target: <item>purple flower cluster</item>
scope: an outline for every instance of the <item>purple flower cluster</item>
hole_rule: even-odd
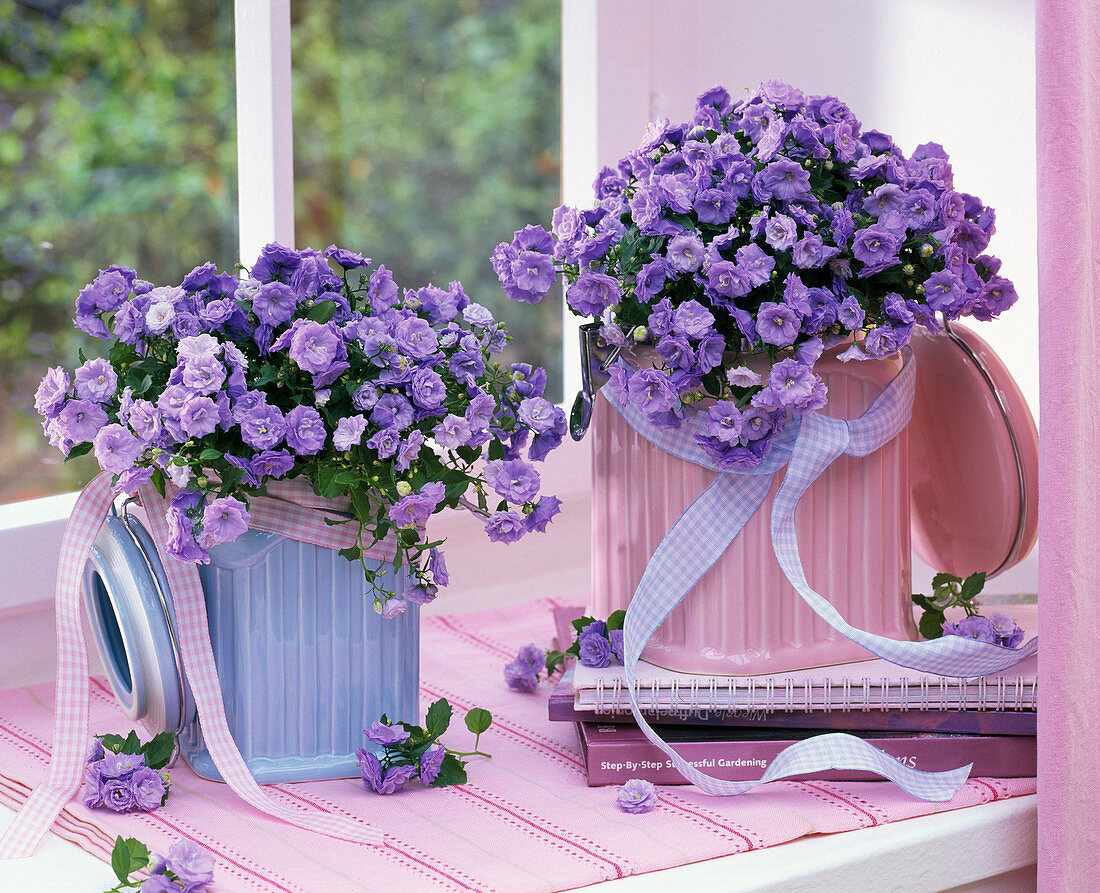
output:
[[[170,846],[166,856],[152,855],[150,865],[150,876],[141,883],[140,893],[204,893],[213,882],[215,861],[213,855],[203,847],[187,839],[182,839]]]
[[[546,668],[546,652],[533,643],[520,648],[514,660],[506,664],[504,668],[504,677],[508,688],[514,691],[523,692],[532,692],[537,688],[540,675]]]
[[[622,628],[610,629],[605,621],[595,621],[580,628],[576,644],[578,657],[582,664],[589,667],[600,668],[606,667],[614,663],[623,663],[623,632]]]
[[[154,811],[162,806],[167,797],[169,782],[166,774],[149,767],[143,754],[115,753],[104,749],[98,739],[85,767],[83,803],[90,808],[106,808],[117,812]]]
[[[638,406],[658,427],[679,428],[687,408],[704,395],[715,399],[699,443],[721,468],[749,468],[759,463],[786,419],[822,408],[828,394],[814,367],[823,350],[837,348],[843,361],[883,358],[907,344],[916,324],[938,331],[937,314],[992,319],[1017,300],[1012,283],[999,275],[1000,261],[984,253],[994,229],[994,212],[977,198],[955,189],[947,154],[937,143],[923,143],[908,158],[885,133],[864,129],[851,110],[835,97],[812,96],[773,80],[737,103],[719,86],[699,96],[692,120],[676,125],[663,118],[650,125],[640,146],[595,180],[597,205],[587,211],[561,206],[553,214],[552,231],[529,225],[496,247],[491,261],[506,295],[523,303],[541,300],[561,273],[569,306],[580,315],[603,319],[602,336],[628,353],[609,383],[618,398]]]
[[[1010,648],[1017,648],[1023,641],[1025,632],[1012,617],[1003,612],[992,612],[988,618],[980,615],[970,615],[956,623],[946,622],[942,624],[943,634],[969,638]]]
[[[399,545],[425,601],[446,581],[441,558],[430,562],[420,532],[432,512],[459,504],[467,488],[488,486],[502,498],[485,523],[490,539],[509,543],[532,531],[542,532],[560,507],[557,499],[539,494],[540,478],[533,465],[563,441],[565,414],[544,398],[546,372],[519,362],[504,370],[494,358],[506,345],[507,333],[486,308],[470,300],[460,283],[401,290],[386,267],[335,245],[321,252],[269,244],[243,280],[205,264],[192,270],[179,285],[154,287],[127,268],[111,266],[82,291],[76,302],[76,325],[109,343],[109,357],[86,360],[72,375],[60,367],[48,370],[34,398],[47,436],[64,453],[93,451],[101,468],[115,476],[115,490],[132,493],[148,482],[177,488],[169,513],[170,553],[183,561],[206,562],[211,548],[239,537],[249,526],[248,496],[273,480],[304,475],[321,497],[350,499],[355,518],[375,540],[401,530]],[[495,449],[484,478],[472,471],[474,460],[490,447]]]

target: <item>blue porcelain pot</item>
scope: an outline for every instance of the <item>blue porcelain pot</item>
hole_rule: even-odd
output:
[[[282,782],[358,776],[354,748],[366,744],[362,730],[382,714],[415,723],[418,715],[419,625],[417,605],[388,621],[375,613],[359,564],[347,561],[338,552],[266,532],[249,531],[236,542],[214,547],[209,564],[200,567],[213,650],[229,727],[242,754],[258,782]],[[151,734],[166,730],[177,732],[182,755],[200,776],[221,780],[205,745],[177,645],[171,593],[152,539],[134,513],[111,514],[98,536],[85,570],[84,597],[94,638],[116,698],[131,719],[142,722]],[[387,572],[384,585],[401,595],[406,581],[385,561],[373,565]]]

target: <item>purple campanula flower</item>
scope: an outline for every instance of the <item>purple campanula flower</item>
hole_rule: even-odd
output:
[[[395,327],[394,336],[398,348],[404,353],[418,360],[422,360],[432,355],[438,347],[438,340],[436,334],[427,321],[415,316],[408,316]]]
[[[414,430],[400,443],[395,458],[395,467],[397,471],[406,471],[418,457],[425,440],[424,436],[420,431]]]
[[[1025,634],[1014,619],[1004,612],[992,612],[989,616],[990,625],[999,644],[1012,648],[1017,647],[1022,641]]]
[[[400,790],[417,772],[417,765],[404,764],[392,766],[386,771],[385,776],[379,786],[375,788],[376,792],[382,794],[390,794]]]
[[[496,542],[509,543],[517,541],[526,533],[526,529],[523,517],[515,511],[497,511],[491,515],[485,525],[485,530],[491,541]]]
[[[211,355],[203,355],[190,358],[183,363],[182,382],[184,386],[199,394],[210,395],[221,389],[226,377],[225,366],[215,357]]]
[[[849,331],[856,331],[862,328],[866,314],[858,301],[853,295],[848,295],[840,304],[837,310],[838,321]]]
[[[372,724],[370,728],[362,730],[369,740],[384,746],[403,743],[409,739],[410,733],[402,727],[389,725],[376,720]]]
[[[159,335],[163,333],[169,328],[176,318],[176,311],[172,303],[167,300],[160,300],[151,303],[145,315],[145,327],[150,334]]]
[[[336,449],[342,451],[348,450],[360,443],[367,424],[366,418],[361,414],[340,419],[333,437],[333,444]]]
[[[773,365],[767,378],[768,388],[756,397],[766,394],[771,398],[764,404],[769,408],[789,408],[798,406],[811,397],[816,378],[811,369],[795,360],[788,358]],[[754,405],[760,405],[755,398]]]
[[[136,769],[146,765],[144,755],[136,754],[115,753],[111,751],[105,751],[103,759],[100,767],[100,771],[104,778],[118,778],[129,777]]]
[[[430,746],[421,756],[419,763],[419,774],[421,782],[426,785],[431,785],[438,777],[446,752],[445,746],[438,744]]]
[[[357,761],[364,784],[369,789],[379,793],[384,775],[384,770],[378,758],[372,753],[361,747],[356,747],[356,753]]]
[[[472,436],[471,425],[465,418],[449,414],[445,419],[434,427],[432,435],[436,442],[448,449],[455,449],[468,443]]]
[[[290,321],[298,305],[299,299],[297,294],[292,287],[284,283],[276,281],[263,283],[252,298],[252,310],[259,321],[273,328]]]
[[[412,425],[414,415],[412,405],[409,400],[400,394],[386,393],[379,398],[372,409],[370,417],[371,422],[383,428],[393,428],[400,432]]]
[[[652,811],[657,804],[658,798],[654,785],[648,781],[640,779],[631,779],[622,786],[616,796],[616,801],[622,811],[632,814],[643,814]]]
[[[937,312],[942,312],[951,317],[957,314],[963,303],[966,294],[964,285],[958,274],[946,269],[932,274],[923,284],[928,305]]]
[[[765,302],[760,305],[756,322],[758,335],[761,341],[781,347],[792,345],[799,334],[801,321],[795,310],[786,304],[773,302]]]
[[[708,434],[723,442],[733,444],[737,442],[740,438],[743,421],[742,413],[732,401],[719,401],[709,408],[705,423]]]
[[[241,436],[245,443],[257,450],[267,450],[272,449],[283,441],[286,431],[285,418],[280,410],[265,403],[262,403],[246,411],[237,418],[241,429]]]
[[[769,218],[764,229],[766,242],[776,251],[792,249],[798,236],[797,225],[791,217],[783,214],[775,214]]]
[[[356,388],[352,395],[352,403],[354,407],[362,412],[369,410],[374,406],[377,401],[379,396],[376,388],[371,382],[364,382]]]
[[[600,317],[606,308],[617,303],[621,298],[621,290],[618,282],[606,274],[587,271],[582,273],[569,289],[567,293],[567,303],[582,316]]]
[[[897,255],[898,245],[896,238],[882,225],[872,225],[857,232],[852,241],[852,252],[856,259],[864,264],[865,268],[860,275],[866,275],[870,272],[877,272],[899,262]]]
[[[538,677],[536,673],[531,672],[527,666],[517,660],[514,660],[504,665],[503,672],[507,687],[513,691],[526,693],[533,692],[538,687]]]
[[[218,426],[220,419],[220,414],[217,406],[211,398],[206,396],[195,396],[187,400],[180,409],[179,420],[180,426],[189,437],[202,437],[212,433]]]
[[[408,587],[404,590],[404,598],[408,602],[420,605],[428,604],[436,599],[438,592],[438,587],[433,584],[427,584]]]
[[[66,371],[61,367],[51,367],[47,371],[35,393],[35,408],[43,417],[53,417],[59,412],[65,401],[71,386],[71,381]]]
[[[596,668],[608,667],[610,661],[611,653],[609,640],[603,635],[597,632],[586,633],[582,632],[579,637],[579,659],[584,666]]]
[[[213,855],[203,847],[185,838],[171,845],[165,859],[165,867],[183,884],[185,893],[197,893],[213,882],[215,861]]]
[[[636,281],[634,293],[638,300],[648,304],[659,293],[665,284],[667,276],[666,261],[659,256],[643,266],[636,275]]]
[[[387,459],[395,456],[401,446],[400,432],[396,429],[391,427],[379,430],[368,439],[365,445],[376,452],[380,459]]]
[[[738,366],[726,370],[726,379],[729,384],[734,387],[749,388],[757,386],[761,383],[761,378],[758,373],[744,366]]]
[[[347,358],[340,331],[334,323],[330,322],[322,324],[309,320],[299,320],[295,325],[288,352],[291,359],[302,369],[318,376],[323,376]],[[347,368],[346,362],[343,368]]]
[[[702,264],[705,254],[703,243],[694,233],[684,233],[671,239],[666,250],[666,256],[671,267],[682,272],[693,272],[699,269]]]
[[[747,278],[751,286],[755,288],[768,282],[775,267],[774,258],[769,255],[757,244],[751,243],[738,249],[736,253],[737,266]]]
[[[313,455],[322,449],[327,438],[327,431],[319,413],[314,407],[299,405],[290,410],[285,417],[285,439],[288,446],[298,455]]]
[[[697,339],[703,336],[715,322],[714,316],[701,304],[693,299],[689,299],[677,307],[672,313],[672,326],[674,331],[690,338]]]
[[[447,586],[450,580],[449,575],[443,554],[438,548],[433,547],[429,551],[428,568],[433,580],[436,585],[443,587]]]
[[[753,287],[748,277],[744,271],[732,262],[722,260],[712,263],[707,271],[707,283],[708,293],[717,296],[716,303],[724,305],[748,294]]]
[[[163,778],[159,772],[146,766],[135,770],[130,780],[130,785],[134,808],[148,812],[154,811],[160,807],[167,791]]]
[[[720,225],[724,225],[728,223],[736,212],[737,206],[736,198],[729,192],[719,189],[710,188],[701,190],[694,198],[694,207],[698,219],[702,222]]]
[[[100,760],[88,764],[84,771],[84,787],[81,801],[89,808],[98,808],[104,805],[103,785],[105,780],[101,773]]]
[[[534,296],[543,297],[549,292],[555,281],[555,270],[552,256],[548,254],[530,250],[520,250],[511,264],[509,270],[511,280],[519,291]]]
[[[442,482],[427,482],[418,492],[410,493],[397,501],[389,510],[389,517],[394,526],[400,528],[408,528],[423,524],[428,519],[445,497],[445,488]]]
[[[690,370],[695,362],[695,354],[687,338],[669,335],[660,339],[656,346],[656,350],[665,361],[666,366],[672,369],[679,369]]]
[[[333,260],[346,270],[369,267],[372,262],[370,258],[365,258],[360,254],[351,251],[346,249],[339,248],[335,245],[330,245],[325,249],[323,253],[325,257]]]
[[[552,429],[560,409],[542,397],[526,397],[521,401],[517,414],[518,419],[538,434]]]
[[[546,667],[546,652],[533,643],[521,647],[518,651],[515,660],[517,664],[526,668],[530,673],[537,674],[541,672]]]
[[[526,516],[525,525],[527,530],[543,533],[553,517],[560,513],[561,500],[553,496],[542,496],[531,512]]]
[[[518,459],[511,460],[495,460],[486,463],[484,473],[486,481],[498,495],[512,503],[521,504],[530,501],[538,492],[540,485],[540,477],[537,471],[527,463]]]
[[[887,325],[873,327],[866,335],[862,346],[865,352],[872,358],[879,359],[894,354],[908,343],[911,335],[912,325],[895,327]]]
[[[795,266],[805,269],[819,268],[838,254],[840,249],[830,246],[825,246],[820,236],[812,232],[807,234],[793,245],[792,260]]]
[[[623,649],[624,641],[624,629],[613,629],[608,632],[611,651],[614,658],[622,664],[624,661],[624,653]]]
[[[260,483],[266,478],[280,479],[293,468],[295,461],[294,456],[287,450],[264,450],[254,456],[249,465],[250,472]]]
[[[405,599],[394,597],[389,597],[383,603],[381,609],[381,616],[385,619],[391,619],[407,611],[408,603]]]
[[[122,473],[132,467],[142,452],[142,442],[126,428],[118,424],[109,424],[99,430],[93,441],[94,452],[101,469],[114,474]]]
[[[678,402],[678,398],[671,386],[667,375],[654,369],[642,369],[635,373],[629,380],[627,387],[628,395],[631,402],[650,414],[670,411]]]
[[[454,377],[469,387],[476,386],[477,380],[484,373],[485,367],[484,361],[479,349],[464,348],[452,355],[448,362],[448,369]]]
[[[996,642],[997,636],[993,625],[988,618],[976,615],[964,618],[954,625],[956,629],[951,634],[992,644]]]
[[[491,312],[487,308],[480,304],[476,303],[470,303],[462,312],[463,319],[472,326],[483,328],[487,328],[493,325],[495,321]]]
[[[101,787],[103,804],[107,808],[117,812],[128,812],[134,807],[134,795],[129,783],[129,776],[124,777],[105,777]]]
[[[169,553],[180,560],[205,563],[209,558],[205,550],[198,545],[194,533],[194,523],[190,514],[201,511],[202,495],[197,492],[181,489],[171,501],[166,517],[169,530],[167,545]]]
[[[394,281],[392,273],[383,265],[379,265],[370,276],[367,292],[367,296],[374,313],[380,313],[396,304],[401,290]]]
[[[108,420],[108,416],[98,404],[87,400],[73,399],[65,403],[57,417],[58,426],[64,438],[77,443],[85,441],[91,442]]]
[[[203,510],[202,521],[202,533],[199,543],[205,550],[217,544],[234,541],[247,531],[250,517],[245,504],[233,496],[214,498]]]
[[[809,174],[802,166],[786,158],[782,158],[770,163],[755,176],[760,194],[765,198],[775,198],[784,203],[802,200],[810,195]]]
[[[98,403],[106,403],[114,396],[117,385],[117,375],[110,362],[104,359],[98,358],[88,360],[75,371],[75,387],[77,396],[84,400],[88,400]]]
[[[884,183],[876,188],[873,193],[865,198],[863,202],[863,209],[872,216],[877,218],[894,211],[900,211],[906,206],[906,196],[902,187],[892,183]]]
[[[432,411],[441,409],[446,397],[446,387],[441,376],[432,368],[426,367],[418,370],[410,381],[409,389],[413,402],[420,408]]]

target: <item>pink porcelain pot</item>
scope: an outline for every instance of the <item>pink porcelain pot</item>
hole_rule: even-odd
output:
[[[655,634],[641,656],[648,661],[673,670],[709,674],[752,675],[864,660],[871,655],[819,619],[790,586],[773,555],[769,526],[771,501],[782,477],[780,471],[763,506]],[[919,639],[912,617],[911,594],[908,430],[865,459],[839,458],[804,496],[795,519],[802,558],[810,584],[831,602],[851,625],[896,639]],[[594,411],[593,550],[593,613],[600,618],[627,606],[654,551],[685,509],[713,480],[716,473],[675,457],[651,445],[630,428],[601,395]],[[899,360],[842,364],[827,354],[815,366],[829,387],[827,414],[846,419],[859,416],[897,373]]]

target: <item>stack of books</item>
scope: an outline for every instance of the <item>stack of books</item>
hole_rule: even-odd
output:
[[[709,677],[674,672],[641,661],[634,678],[639,704],[646,719],[684,759],[711,775],[728,780],[758,779],[777,754],[793,742],[820,733],[842,731],[857,735],[911,767],[925,771],[943,771],[973,762],[972,777],[1030,777],[1036,775],[1037,662],[1034,656],[1010,670],[981,678],[957,679],[918,673],[879,659],[767,676]],[[648,741],[633,720],[622,665],[596,669],[577,664],[565,674],[549,696],[549,720],[576,723],[590,786],[620,784],[637,777],[661,784],[687,783],[660,749]],[[571,620],[580,614],[579,609],[558,609],[556,616],[560,641],[568,644],[572,636]],[[831,770],[812,777],[831,780],[874,780],[878,776],[853,770]],[[1034,615],[1018,620],[1035,628]]]

